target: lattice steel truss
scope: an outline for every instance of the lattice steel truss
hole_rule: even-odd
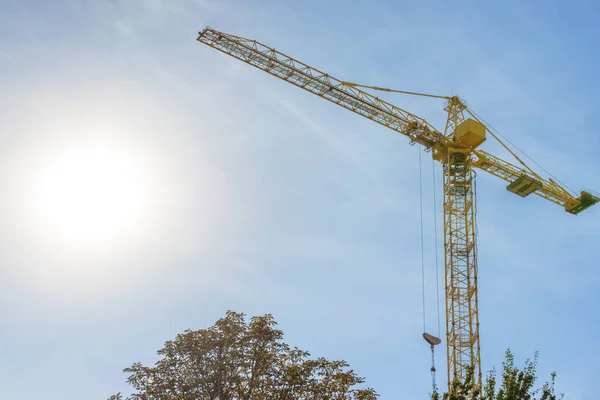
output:
[[[447,358],[449,383],[456,378],[463,380],[469,367],[473,367],[474,378],[481,382],[477,276],[477,255],[476,248],[474,174],[471,164],[471,153],[462,149],[449,149],[443,165],[444,221],[445,277]]]

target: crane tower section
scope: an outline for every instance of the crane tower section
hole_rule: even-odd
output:
[[[485,127],[478,122],[471,119],[465,119],[463,113],[463,103],[456,97],[447,102],[446,110],[449,115],[446,130],[452,129],[453,145],[448,146],[442,154],[437,156],[442,163],[443,171],[444,242],[446,319],[446,327],[448,378],[464,381],[469,368],[473,368],[474,379],[481,380],[480,361],[480,346],[478,300],[476,230],[475,213],[476,197],[474,183],[475,173],[472,165],[474,149],[486,140]]]

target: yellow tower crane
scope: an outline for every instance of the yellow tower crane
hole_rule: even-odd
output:
[[[198,41],[369,119],[408,137],[411,144],[418,143],[432,153],[432,157],[442,164],[443,172],[446,327],[448,385],[455,380],[464,380],[469,369],[473,368],[474,378],[481,382],[477,276],[477,256],[475,226],[475,193],[474,189],[475,167],[509,182],[508,190],[522,197],[534,194],[559,205],[572,214],[577,214],[600,201],[599,197],[583,190],[577,197],[553,180],[540,177],[494,134],[492,130],[457,96],[439,96],[381,88],[342,81],[256,41],[221,32],[208,27],[199,33]],[[445,99],[445,111],[449,114],[443,134],[424,119],[385,101],[361,89],[370,89]],[[488,133],[501,143],[516,158],[521,168],[479,149]]]

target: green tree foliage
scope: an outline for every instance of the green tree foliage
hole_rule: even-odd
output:
[[[133,400],[325,400],[333,399],[348,400],[375,400],[378,396],[372,388],[360,389],[355,387],[365,382],[343,361],[330,361],[324,358],[311,359],[308,352],[293,348],[283,342],[283,332],[275,328],[276,322],[271,315],[254,317],[247,323],[244,314],[229,311],[210,328],[194,331],[188,330],[169,341],[158,352],[160,359],[151,367],[136,363],[123,371],[128,375],[127,381],[136,392],[126,399]],[[108,400],[123,400],[122,396],[118,393]]]
[[[514,357],[510,350],[507,350],[505,360],[503,364],[501,382],[500,386],[497,385],[498,379],[495,370],[490,371],[487,375],[482,387],[478,389],[476,383],[473,379],[473,369],[469,370],[466,378],[464,382],[457,381],[453,382],[451,393],[444,393],[442,397],[436,390],[431,396],[432,400],[549,400],[559,400],[563,398],[563,394],[555,394],[555,382],[556,374],[552,372],[550,381],[545,383],[539,388],[534,388],[536,380],[536,367],[538,354],[536,353],[533,360],[527,359],[522,370],[515,366],[514,361]]]

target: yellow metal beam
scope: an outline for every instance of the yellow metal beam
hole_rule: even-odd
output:
[[[334,78],[323,72],[264,45],[259,42],[216,31],[210,28],[206,28],[200,34],[197,40],[220,51],[336,104],[409,137],[412,142],[417,142],[428,148],[443,140],[443,135],[424,119],[342,81]]]
[[[481,380],[477,272],[477,252],[476,239],[474,174],[471,163],[472,159],[471,152],[462,148],[449,148],[443,160],[444,229],[446,316],[447,369],[449,385],[455,379],[463,381],[472,366],[475,379],[480,384]]]

